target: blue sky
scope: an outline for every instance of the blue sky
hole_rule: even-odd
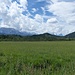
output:
[[[22,32],[25,31],[27,32],[40,34],[45,33],[49,33],[57,35],[65,35],[75,31],[75,0],[0,0],[0,27],[13,28],[18,30]]]

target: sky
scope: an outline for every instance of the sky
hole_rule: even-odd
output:
[[[25,32],[23,31],[27,32],[34,33],[38,34],[47,33],[58,35],[65,35],[71,33],[75,31],[75,0],[0,0],[0,28],[3,27],[9,28],[13,28],[19,30],[21,32]]]

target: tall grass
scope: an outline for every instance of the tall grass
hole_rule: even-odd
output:
[[[57,42],[51,41],[53,42],[0,42],[0,75],[75,75],[75,42],[73,41],[61,41],[63,42],[59,41],[58,42],[56,41]]]

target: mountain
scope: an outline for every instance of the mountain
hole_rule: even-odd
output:
[[[15,29],[11,28],[0,28],[0,35],[19,35],[24,36],[33,35],[31,33],[23,32],[21,32]]]
[[[45,34],[33,35],[28,37],[27,36],[28,40],[37,41],[47,41],[58,40],[63,38],[63,36],[58,36],[51,34],[47,33],[43,33]]]
[[[71,33],[66,35],[65,37],[68,38],[75,38],[75,32],[73,32]]]
[[[55,38],[59,36],[57,36],[52,34],[46,33],[42,34],[36,35],[32,35],[32,37],[37,37],[48,38]]]
[[[1,36],[0,37],[1,39],[9,40],[10,39],[10,40],[13,40],[14,39],[14,40],[17,40],[18,39],[18,40],[24,40],[24,41],[51,41],[51,40],[58,40],[62,38],[62,36],[56,36],[57,35],[49,34],[49,33],[43,33],[43,34],[34,34],[34,35],[30,33],[27,33],[27,32],[21,32],[12,28],[0,28],[0,34]],[[11,39],[12,37],[13,39]],[[21,35],[19,36],[19,35]],[[3,35],[3,36],[2,36]],[[20,37],[21,36],[21,37]]]
[[[4,40],[19,41],[56,41],[60,40],[58,41],[62,40],[61,41],[65,40],[66,41],[71,40],[75,40],[75,32],[69,34],[65,36],[59,36],[47,33],[39,34],[34,34],[34,35],[30,33],[26,32],[21,32],[15,29],[11,28],[0,28],[0,39],[1,41]]]

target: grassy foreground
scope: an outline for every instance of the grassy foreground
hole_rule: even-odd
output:
[[[51,42],[0,42],[0,75],[75,75],[75,41],[57,41],[59,42],[55,41],[55,42],[53,41]]]

